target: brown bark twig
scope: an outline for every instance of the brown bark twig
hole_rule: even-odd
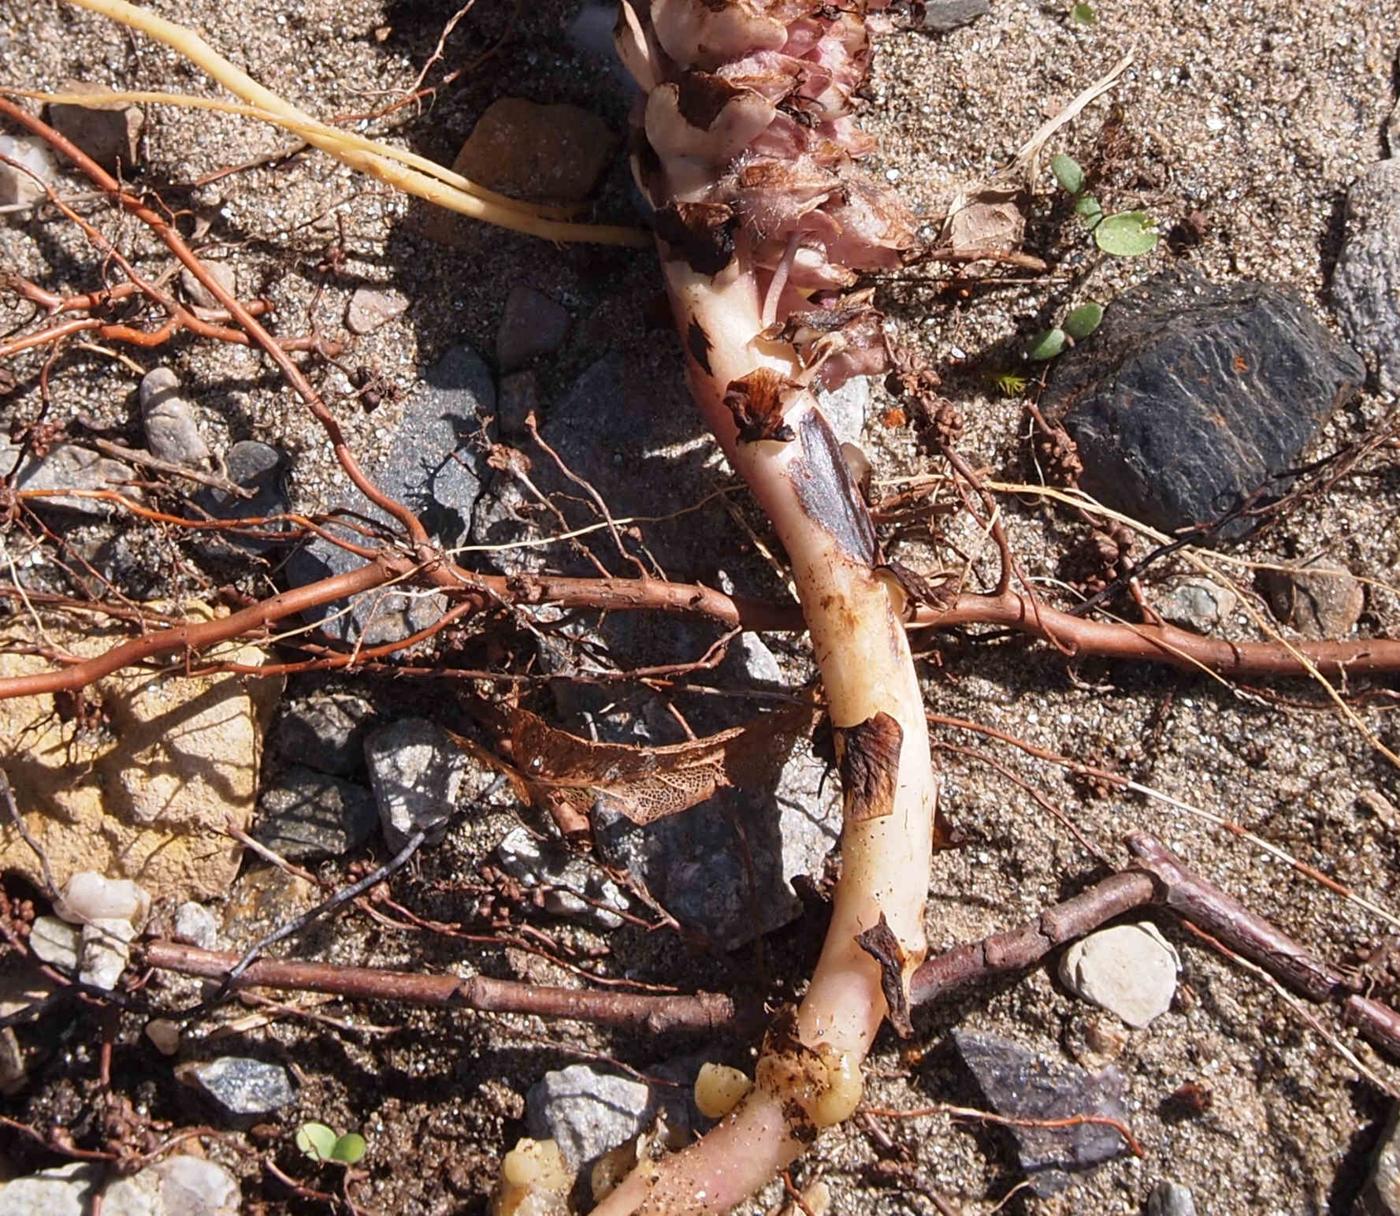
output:
[[[452,1007],[490,1013],[514,1013],[573,1020],[658,1034],[673,1032],[727,1033],[740,1027],[746,1018],[730,997],[719,994],[668,995],[613,992],[545,986],[481,976],[465,978],[323,964],[261,960],[250,965],[231,985],[235,990],[250,987],[326,993],[357,1000],[384,1000],[419,1005]],[[236,953],[210,951],[171,941],[151,941],[142,948],[142,959],[149,967],[217,980],[223,980],[241,959]]]

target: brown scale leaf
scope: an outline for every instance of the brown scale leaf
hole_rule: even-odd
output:
[[[834,733],[838,770],[841,777],[844,801],[843,812],[848,820],[859,822],[892,814],[904,730],[895,718],[882,711],[855,726],[836,729]]]
[[[723,404],[730,410],[736,425],[740,442],[770,441],[789,442],[795,438],[794,431],[783,421],[787,396],[800,387],[771,369],[758,368],[743,377],[729,382]]]
[[[519,707],[478,705],[471,711],[498,740],[498,752],[492,752],[456,735],[456,741],[473,755],[507,775],[521,798],[549,811],[560,824],[568,821],[585,830],[592,807],[601,798],[634,823],[646,825],[704,802],[721,788],[758,786],[770,777],[797,737],[811,732],[814,710],[803,705],[762,716],[746,724],[681,744],[652,747],[593,742],[549,725],[543,718]]]

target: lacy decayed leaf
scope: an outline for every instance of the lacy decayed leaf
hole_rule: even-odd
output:
[[[632,159],[638,183],[658,210],[657,230],[667,256],[684,261],[701,274],[718,275],[736,259],[775,303],[776,321],[794,312],[850,311],[838,293],[854,285],[859,271],[897,268],[914,241],[913,217],[897,197],[858,169],[854,162],[874,145],[853,121],[854,93],[867,71],[869,51],[863,16],[882,2],[835,5],[795,0],[627,0],[619,17],[618,42],[625,63],[648,91],[640,105]],[[885,348],[866,333],[822,366],[821,382],[834,387],[850,376],[884,370]],[[806,324],[792,339],[805,354],[806,340],[843,325]]]
[[[473,710],[484,726],[498,736],[498,753],[492,754],[458,738],[474,755],[493,764],[509,777],[520,796],[543,808],[566,806],[584,821],[599,799],[637,824],[646,824],[695,806],[725,787],[753,787],[772,780],[796,737],[810,735],[815,712],[804,706],[769,714],[723,732],[674,745],[647,747],[594,742],[553,727],[530,711],[508,706],[489,706]]]

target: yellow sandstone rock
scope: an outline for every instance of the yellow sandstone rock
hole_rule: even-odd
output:
[[[136,881],[155,899],[171,896],[197,899],[226,893],[237,872],[242,847],[226,833],[229,825],[247,830],[254,808],[262,736],[282,681],[239,675],[185,676],[182,656],[156,669],[129,669],[103,679],[87,691],[80,705],[46,695],[0,700],[0,761],[14,789],[18,808],[31,837],[47,857],[55,883],[62,889],[72,874],[85,870]],[[46,629],[41,640],[32,620],[0,628],[0,650],[43,643],[80,657],[94,656],[131,635],[97,621],[78,632],[66,626]],[[43,881],[39,861],[4,813],[0,813],[0,868]],[[0,652],[0,678],[50,670],[49,658]],[[231,644],[203,658],[261,666],[267,656],[256,647]]]

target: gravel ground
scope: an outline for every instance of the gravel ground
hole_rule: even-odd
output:
[[[1042,121],[1131,49],[1137,57],[1111,98],[1092,107],[1052,146],[1101,169],[1105,203],[1148,208],[1165,228],[1200,212],[1207,236],[1186,258],[1217,280],[1258,277],[1299,290],[1324,317],[1347,185],[1383,152],[1380,133],[1392,106],[1397,0],[1347,0],[1321,9],[1286,0],[1209,7],[1157,0],[1101,0],[1091,27],[1070,21],[1068,6],[993,0],[990,14],[946,37],[894,32],[881,40],[865,123],[882,141],[875,164],[931,222],[960,187],[994,173]],[[926,667],[929,705],[1080,759],[1103,761],[1201,811],[1172,813],[1147,800],[1089,796],[1055,769],[1006,748],[991,753],[1010,772],[1041,787],[1083,834],[1109,849],[1132,826],[1156,831],[1192,864],[1327,957],[1344,960],[1395,927],[1283,867],[1212,817],[1234,821],[1386,908],[1400,906],[1400,843],[1369,795],[1400,802],[1395,768],[1314,689],[1296,683],[1246,689],[1157,669],[1066,660],[1045,650],[939,642]],[[401,389],[449,346],[465,341],[489,357],[509,288],[527,282],[555,296],[576,318],[567,346],[540,369],[545,409],[607,348],[621,349],[662,410],[685,410],[673,340],[646,322],[660,284],[650,253],[551,245],[462,224],[452,250],[426,239],[420,207],[313,154],[191,186],[202,176],[276,151],[286,136],[226,116],[151,108],[141,182],[199,218],[203,253],[235,265],[241,292],[274,302],[279,333],[342,337],[349,293],[365,283],[401,293],[408,312],[353,345],[344,366],[372,366]],[[1185,963],[1174,1009],[1119,1047],[1133,1128],[1148,1154],[1108,1164],[1049,1200],[1018,1195],[1007,1208],[1032,1213],[1138,1213],[1161,1178],[1187,1185],[1210,1214],[1348,1212],[1388,1101],[1268,987],[1162,921]],[[546,1069],[603,1055],[645,1072],[682,1047],[551,1027],[527,1019],[432,1016],[379,1008],[345,1014],[353,1023],[401,1026],[391,1035],[287,1021],[251,1035],[301,1068],[301,1116],[364,1130],[372,1145],[358,1194],[367,1210],[412,1214],[481,1210],[501,1149],[521,1133],[521,1095]],[[1054,276],[947,292],[928,276],[883,284],[882,302],[940,370],[967,426],[962,450],[1002,481],[1029,477],[1021,404],[992,393],[988,379],[1015,343],[1082,298],[1106,299],[1178,257],[1096,262],[1080,232],[1055,216],[1048,172],[1039,180],[1027,248],[1055,263]],[[455,4],[352,0],[287,7],[247,0],[162,0],[151,7],[193,27],[269,87],[320,116],[371,109],[411,85]],[[947,754],[946,809],[972,844],[936,857],[928,927],[934,949],[1017,924],[1100,873],[1073,835],[977,758]],[[448,163],[482,111],[500,95],[578,103],[623,132],[628,102],[610,68],[565,36],[575,3],[481,0],[447,48],[449,64],[472,62],[510,26],[510,38],[424,112],[408,110],[374,129],[388,139]],[[827,1180],[838,1213],[933,1212],[933,1191],[964,1213],[989,1212],[1016,1182],[1001,1134],[933,1116],[884,1125],[909,1164],[903,1174],[871,1168],[883,1150],[861,1125],[828,1134],[802,1168]],[[1038,1050],[1086,1060],[1102,1019],[1043,968],[921,1016],[913,1046],[881,1040],[867,1094],[885,1108],[978,1100],[950,1065],[945,1032],[955,1025],[1000,1032]],[[1361,634],[1400,636],[1400,599],[1388,582],[1400,556],[1394,452],[1383,449],[1325,495],[1306,500],[1220,565],[1254,604],[1254,566],[1324,555],[1369,580]],[[185,342],[170,352],[213,447],[252,436],[292,453],[296,505],[321,508],[344,490],[322,435],[259,357],[232,347]],[[203,92],[210,86],[172,53],[59,3],[0,3],[0,58],[10,82],[47,89],[75,77],[115,86]],[[600,968],[660,982],[733,988],[765,965],[778,989],[796,984],[819,936],[817,908],[805,922],[730,960],[687,955],[669,936],[621,929]],[[464,917],[467,877],[522,811],[502,796],[500,805],[454,831],[397,893],[423,916]],[[335,960],[435,969],[483,959],[463,942],[387,930],[357,915],[296,949]],[[69,225],[50,216],[0,227],[0,261],[53,288],[87,289],[100,267]],[[55,371],[56,408],[133,431],[136,374],[104,353],[71,350]],[[1025,573],[1053,585],[1084,529],[1050,502],[1006,500],[1007,528]],[[8,1104],[15,1117],[84,1119],[97,1045],[69,1031],[66,1063]],[[136,1040],[118,1051],[113,1085],[158,1119],[196,1121],[161,1060]],[[210,1148],[243,1176],[250,1211],[314,1210],[259,1173],[255,1152],[282,1152],[295,1116],[261,1136]],[[393,433],[397,404],[360,409],[341,369],[316,370],[362,456],[379,455]],[[895,482],[930,467],[905,430],[884,425],[878,389],[865,441],[880,479]],[[901,540],[904,561],[953,566],[980,538],[969,520]],[[1331,420],[1311,455],[1323,456],[1381,423],[1395,403],[1367,394]],[[161,595],[195,594],[209,581],[150,541]],[[632,198],[620,156],[595,200],[596,218],[630,223]],[[1383,680],[1356,713],[1379,741],[1400,748]],[[521,950],[494,951],[498,972],[548,980],[560,972]],[[37,361],[13,366],[24,387],[2,404],[9,419],[35,411]],[[1184,1115],[1169,1096],[1190,1081],[1212,1092],[1208,1111]],[[1395,1087],[1400,1074],[1343,1030],[1348,1047]],[[101,221],[157,265],[130,221]],[[774,639],[793,680],[805,675],[799,647]],[[397,686],[381,693],[408,710],[433,694]],[[29,1147],[6,1137],[17,1170],[42,1163]],[[582,950],[603,945],[582,930],[550,929]],[[1148,582],[1149,595],[1186,566],[1161,564]],[[1258,637],[1249,615],[1237,611],[1225,632]],[[0,330],[29,313],[0,300]],[[998,748],[949,730],[935,740]]]

